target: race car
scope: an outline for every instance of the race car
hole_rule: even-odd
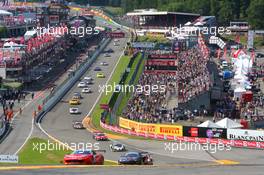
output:
[[[94,132],[93,135],[93,139],[95,139],[97,141],[107,141],[108,139],[108,138],[104,133],[100,132]]]
[[[69,107],[69,113],[72,114],[79,114],[80,112],[78,108],[71,107],[70,109]]]
[[[72,99],[81,99],[82,98],[81,93],[77,92],[74,92]]]
[[[85,128],[82,123],[82,121],[80,121],[74,120],[72,123],[73,128],[76,129],[85,129]]]
[[[149,153],[145,152],[129,152],[121,156],[120,157],[118,161],[118,164],[122,164],[137,165],[153,165],[153,160]]]
[[[104,163],[104,156],[102,154],[98,153],[97,153],[93,150],[76,150],[69,154],[64,156],[63,164],[64,163],[66,165],[78,164],[87,165],[103,165]]]
[[[110,145],[110,150],[113,152],[121,152],[126,150],[125,146],[123,144],[119,143],[114,143]]]
[[[101,71],[101,68],[100,67],[96,67],[95,66],[94,71]]]
[[[79,88],[83,88],[87,87],[87,83],[85,82],[81,82],[77,85]]]
[[[107,66],[109,64],[105,62],[101,62],[100,65],[105,66]]]
[[[97,75],[97,78],[104,78],[106,76],[102,73],[97,73],[96,77]]]
[[[70,101],[69,99],[69,104],[72,105],[79,105],[80,104],[80,100],[78,99],[71,99]]]
[[[82,93],[91,93],[92,92],[90,88],[83,88],[82,91]]]

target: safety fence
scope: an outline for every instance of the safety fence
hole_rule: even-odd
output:
[[[94,53],[90,59],[86,59],[88,60],[81,66],[79,68],[74,74],[71,78],[68,79],[68,81],[54,91],[52,97],[50,97],[44,105],[43,108],[43,110],[37,114],[36,118],[36,122],[39,123],[48,111],[49,112],[63,97],[74,85],[84,74],[97,58],[104,49],[109,43],[112,40],[109,38],[106,39],[104,38],[99,45],[100,46]]]
[[[189,142],[201,144],[217,144],[217,145],[221,144],[226,146],[246,148],[264,149],[264,131],[260,131],[237,129],[211,128],[205,128],[175,125],[150,124],[137,122],[122,118],[119,119],[124,120],[119,125],[123,127],[109,125],[101,121],[100,126],[105,129],[114,132],[127,135],[147,138],[152,139],[173,141],[180,142]],[[238,140],[243,139],[245,140]]]

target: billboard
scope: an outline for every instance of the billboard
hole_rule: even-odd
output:
[[[177,66],[178,63],[177,60],[164,60],[158,59],[160,60],[155,59],[157,60],[147,60],[146,65],[150,66],[154,65],[161,66]]]
[[[150,49],[154,48],[156,44],[153,42],[133,42],[132,45],[133,48],[141,48]]]
[[[208,138],[221,138],[226,139],[227,137],[227,130],[223,128],[213,128],[199,127],[183,126],[183,136],[191,137]]]
[[[119,125],[120,127],[136,131],[137,132],[142,132],[156,134],[162,134],[178,136],[182,136],[182,126],[180,125],[170,125],[146,123],[142,123],[134,121],[120,117],[119,120]]]
[[[175,54],[152,54],[147,58],[152,59],[177,59],[177,55]]]
[[[264,131],[252,130],[236,129],[227,129],[227,139],[234,140],[238,140],[251,141],[264,142]]]
[[[125,37],[125,33],[123,32],[108,32],[107,35],[107,37],[112,38],[124,38]]]

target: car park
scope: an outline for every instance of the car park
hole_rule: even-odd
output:
[[[71,107],[70,109],[69,107],[69,113],[72,114],[79,114],[80,112],[78,108]]]

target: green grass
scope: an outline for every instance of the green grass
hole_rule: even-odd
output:
[[[130,98],[132,94],[133,93],[129,92],[125,94],[122,99],[120,105],[117,110],[117,115],[121,115],[123,110],[126,106],[128,101]],[[133,64],[131,69],[132,71],[130,72],[126,82],[126,84],[128,84],[130,80],[131,79],[137,64],[139,64],[140,59],[141,57],[141,53],[136,59]],[[133,84],[135,85],[138,82],[143,70],[144,66],[144,64],[145,60],[143,60],[140,65],[137,73]]]
[[[159,35],[147,35],[145,36],[138,36],[137,41],[140,42],[148,42],[161,43],[166,44],[170,41],[168,39],[163,36]]]
[[[106,12],[113,16],[119,15],[123,15],[124,13],[124,9],[120,7],[116,7],[106,6],[105,9]]]
[[[100,109],[100,104],[108,104],[108,103],[110,100],[113,93],[113,92],[107,94],[103,93],[101,98],[100,99],[99,103],[97,103],[97,104],[91,115],[92,119],[92,124],[97,128],[101,128],[100,125],[100,120],[101,114],[103,111],[104,110]],[[122,56],[122,57],[118,64],[112,77],[108,83],[109,84],[113,85],[115,84],[113,83],[118,84],[121,78],[121,74],[126,71],[125,70],[130,60],[130,56]]]
[[[61,161],[62,161],[65,154],[68,154],[72,152],[72,150],[66,149],[63,150],[63,149],[62,145],[60,148],[62,149],[52,150],[48,150],[42,151],[40,154],[40,151],[36,149],[34,149],[34,144],[41,144],[46,145],[48,144],[48,140],[43,139],[39,138],[31,138],[26,144],[20,152],[19,155],[19,164],[26,165],[44,165],[42,164],[49,165],[57,165],[62,164]],[[114,162],[105,160],[104,164],[107,165],[116,165],[116,163]],[[8,165],[15,165],[10,163],[11,164],[0,164],[1,166]],[[50,140],[49,142],[52,143],[56,143]]]
[[[30,164],[34,165],[41,164],[61,164],[61,162],[59,162],[63,160],[64,155],[69,153],[72,151],[65,149],[63,150],[61,145],[61,149],[53,150],[48,150],[42,151],[40,154],[40,150],[34,149],[34,145],[38,144],[46,145],[48,144],[48,140],[43,139],[39,138],[33,138],[29,140],[20,152],[19,155],[19,164]],[[54,142],[53,142],[49,140],[50,143],[56,143]]]

